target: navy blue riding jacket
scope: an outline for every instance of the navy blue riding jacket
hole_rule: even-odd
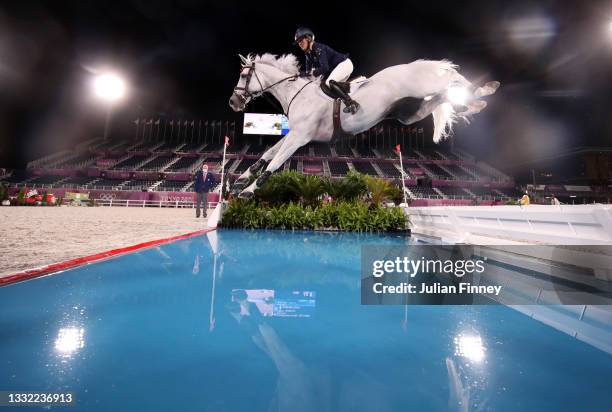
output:
[[[205,178],[201,169],[196,174],[195,179],[194,190],[199,193],[204,192],[209,192],[213,188],[216,183],[215,179],[212,173],[208,172],[207,173]]]
[[[322,75],[326,78],[337,65],[347,59],[349,55],[338,52],[323,43],[315,42],[311,51],[305,53],[305,69],[299,74],[304,75],[310,73],[311,69],[314,69],[313,74],[314,76],[318,76]]]

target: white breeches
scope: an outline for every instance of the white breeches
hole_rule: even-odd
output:
[[[353,71],[353,65],[351,60],[347,58],[347,59],[337,65],[326,79],[326,83],[329,87],[329,81],[334,80],[338,82],[343,82],[347,80]]]

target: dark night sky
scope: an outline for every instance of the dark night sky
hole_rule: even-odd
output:
[[[238,53],[264,52],[301,54],[291,43],[294,30],[300,24],[308,25],[318,34],[316,38],[340,51],[350,53],[357,74],[370,75],[389,65],[404,63],[420,58],[448,58],[461,66],[461,72],[472,80],[500,80],[503,88],[489,100],[489,107],[469,124],[456,126],[456,141],[469,150],[498,164],[516,162],[580,145],[610,145],[612,140],[611,100],[612,32],[607,28],[612,18],[612,6],[601,2],[512,1],[450,2],[371,2],[367,5],[350,7],[329,2],[217,2],[130,0],[121,2],[83,1],[16,2],[12,5],[0,6],[0,166],[22,167],[27,160],[102,134],[104,109],[92,99],[88,86],[94,71],[108,67],[119,71],[130,80],[130,98],[115,109],[114,133],[129,127],[129,121],[139,117],[171,116],[186,119],[242,119],[230,110],[227,102],[238,76]],[[275,111],[263,102],[253,107],[259,111]]]

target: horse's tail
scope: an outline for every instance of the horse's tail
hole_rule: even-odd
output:
[[[452,128],[457,119],[456,113],[452,104],[448,102],[444,102],[437,106],[432,113],[434,121],[434,129],[433,140],[436,144],[443,138],[449,137],[452,133]],[[438,69],[438,75],[446,77],[446,75],[450,75],[449,82],[455,82],[462,85],[469,85],[470,83],[461,75],[457,72],[458,66],[448,60],[434,61]]]
[[[455,110],[450,102],[444,102],[435,108],[432,113],[433,117],[434,125],[433,141],[437,143],[443,138],[450,136],[452,133],[452,127],[456,120]]]

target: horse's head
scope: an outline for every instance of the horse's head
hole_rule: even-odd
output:
[[[250,56],[246,57],[239,55],[242,61],[239,80],[234,89],[234,91],[229,101],[230,106],[235,112],[243,111],[248,103],[261,92],[263,87],[255,71],[255,63]]]
[[[279,85],[281,85],[286,81],[294,81],[298,78],[299,69],[296,57],[292,55],[284,55],[280,57],[270,54],[266,54],[259,56],[250,55],[246,57],[239,55],[242,61],[240,77],[229,102],[230,107],[235,111],[243,111],[250,101],[266,92],[274,93]]]

